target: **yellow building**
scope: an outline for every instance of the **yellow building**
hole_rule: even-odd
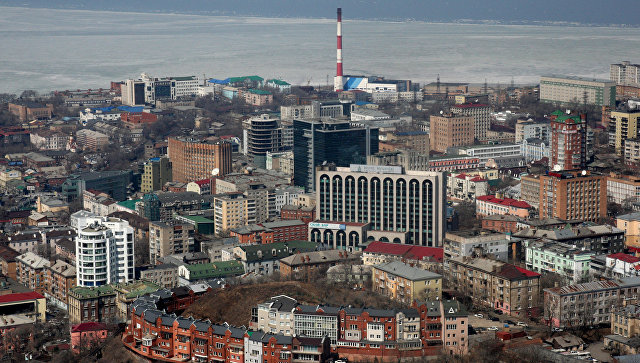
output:
[[[640,117],[640,110],[627,111],[629,112],[619,111],[612,111],[610,117],[611,121],[610,122],[615,128],[615,149],[617,154],[622,154],[624,151],[624,142],[628,139],[635,139],[638,135],[638,124]]]
[[[467,171],[464,171],[465,174],[471,176],[478,176],[484,179],[489,180],[495,180],[499,179],[499,170],[497,169],[488,168],[486,169],[479,169]]]
[[[640,248],[640,213],[633,213],[629,214],[621,215],[616,217],[616,227],[623,230],[625,233],[625,247],[631,247]]]
[[[404,303],[409,304],[416,300],[430,300],[441,299],[442,291],[442,275],[410,266],[400,261],[393,261],[388,263],[372,266],[373,290],[394,300]]]
[[[232,228],[248,224],[255,223],[255,212],[251,217],[248,212],[248,208],[249,200],[242,193],[230,193],[228,194],[218,195],[214,196],[214,230],[216,235],[218,235],[223,231],[227,231]]]
[[[172,181],[172,165],[169,159],[165,157],[150,158],[144,165],[144,170],[141,182],[141,192],[147,193],[162,189],[162,186],[167,182]]]

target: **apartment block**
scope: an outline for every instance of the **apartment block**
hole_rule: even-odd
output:
[[[117,317],[116,292],[112,285],[105,285],[96,287],[86,287],[78,286],[69,290],[68,297],[68,310],[70,323],[75,324],[93,321],[94,322],[113,322],[117,321]]]
[[[614,82],[619,85],[640,86],[640,65],[636,64],[633,64],[628,61],[623,61],[620,63],[610,65],[610,80]]]
[[[442,153],[446,152],[448,148],[453,147],[469,145],[473,145],[475,134],[475,119],[470,116],[447,114],[449,115],[434,115],[430,116],[430,145],[431,149]]]
[[[394,261],[372,266],[373,291],[386,296],[393,300],[406,304],[410,304],[415,301],[434,300],[440,300],[442,295],[442,275],[411,266],[399,261]]]
[[[227,231],[233,228],[244,225],[250,222],[249,211],[249,207],[256,208],[254,203],[250,206],[249,200],[245,195],[238,193],[230,193],[228,194],[223,194],[215,195],[213,204],[214,214],[214,230],[216,235],[218,235],[223,231]]]
[[[480,176],[475,176],[462,173],[458,174],[453,172],[447,179],[448,188],[447,189],[448,197],[457,200],[470,202],[475,201],[476,197],[486,195],[488,194],[488,181]]]
[[[624,231],[624,245],[627,247],[640,248],[640,213],[633,213],[622,215],[616,216],[616,227]]]
[[[608,106],[615,105],[616,95],[616,83],[608,80],[603,80],[570,76],[549,75],[540,77],[540,101],[545,102],[553,102],[566,104],[574,102],[579,103],[585,103],[598,106]]]
[[[76,144],[84,150],[95,151],[100,150],[109,144],[109,136],[100,132],[88,129],[83,129],[76,132]]]
[[[606,177],[607,187],[607,197],[608,201],[621,205],[626,206],[640,201],[640,178],[632,176],[622,175],[611,173]]]
[[[624,151],[626,141],[629,139],[635,139],[639,136],[640,110],[636,109],[631,109],[625,106],[620,109],[611,111],[610,116],[609,129],[614,135],[614,146],[617,154],[622,155]]]
[[[168,157],[158,157],[156,158],[152,158],[145,162],[143,167],[144,169],[142,176],[141,187],[141,191],[145,193],[161,190],[165,183],[172,181],[172,165]]]
[[[460,257],[471,257],[476,256],[491,255],[494,259],[506,262],[509,256],[510,242],[505,234],[501,233],[489,233],[482,231],[460,231],[458,232],[450,232],[446,233],[444,243],[444,248],[445,264],[448,259]]]
[[[476,216],[507,215],[511,215],[523,218],[527,218],[532,207],[527,202],[508,198],[501,198],[489,195],[476,197]]]
[[[155,265],[149,268],[143,269],[140,272],[140,280],[152,282],[164,288],[175,288],[178,284],[178,266],[170,263],[164,263],[166,264]]]
[[[55,262],[46,268],[45,273],[46,289],[44,291],[44,295],[48,298],[50,302],[65,310],[68,308],[68,293],[70,289],[76,286],[76,268],[72,265],[61,260],[56,260]]]
[[[515,126],[515,143],[520,143],[525,140],[531,138],[543,140],[548,142],[550,134],[550,124],[546,122],[536,122],[532,120],[518,119]]]
[[[46,269],[50,266],[50,262],[46,259],[31,252],[28,252],[16,257],[16,269],[17,281],[21,284],[41,294],[46,290]]]
[[[462,104],[457,104],[450,107],[450,112],[455,115],[461,115],[473,117],[474,123],[474,135],[475,139],[482,140],[486,139],[487,135],[487,132],[490,128],[491,114],[492,110],[491,105],[479,103],[464,103]]]
[[[546,218],[554,217],[566,220],[580,219],[586,221],[596,221],[606,216],[607,210],[606,177],[585,172],[571,171],[573,172],[550,172],[546,175],[540,175],[539,210],[539,218]]]
[[[404,245],[388,242],[372,241],[367,246],[362,255],[362,261],[364,265],[369,266],[377,265],[395,261],[401,261],[424,270],[441,273],[442,271],[442,264],[444,255],[443,248],[408,245]]]
[[[627,139],[624,144],[624,160],[626,165],[635,166],[640,165],[640,139],[637,138],[633,139]]]
[[[499,261],[486,258],[479,258],[457,257],[449,260],[449,269],[445,270],[445,277],[451,286],[457,286],[457,293],[461,296],[470,296],[474,304],[487,307],[501,311],[508,315],[526,317],[533,308],[541,307],[540,294],[540,274],[532,271]]]
[[[556,242],[534,241],[528,241],[526,244],[526,268],[540,273],[547,272],[552,272],[568,278],[574,283],[578,283],[588,279],[590,274],[590,262],[595,253],[589,250],[585,250],[567,244]]]
[[[170,255],[191,252],[195,252],[195,241],[194,239],[195,229],[193,225],[173,219],[165,222],[157,221],[149,221],[149,251],[150,263],[154,265],[158,263],[160,258]]]
[[[232,171],[232,148],[230,143],[225,141],[189,138],[181,137],[170,137],[168,143],[168,156],[172,164],[172,173],[173,181],[185,183],[203,179],[215,175],[224,176]]]
[[[38,119],[51,119],[53,112],[53,104],[43,104],[35,102],[27,101],[22,102],[10,102],[8,105],[8,109],[10,113],[18,117],[21,122],[30,121]]]

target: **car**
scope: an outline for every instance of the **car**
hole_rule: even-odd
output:
[[[494,310],[494,314],[495,313],[499,315],[501,315],[504,313],[500,310],[496,310],[498,309]]]
[[[563,329],[561,328],[554,327],[553,329],[552,327],[552,332],[563,332]]]
[[[476,314],[474,314],[475,317],[480,318],[484,318],[484,315],[480,313]]]
[[[516,322],[506,319],[508,320],[503,321],[507,324],[512,325],[516,325]]]
[[[499,330],[499,328],[495,326],[492,326],[486,329],[489,331],[495,331]]]
[[[526,323],[522,322],[516,322],[518,323],[515,325],[523,327],[528,327],[528,325]]]
[[[489,318],[489,320],[494,321],[499,321],[501,320],[497,317],[492,316],[492,317]]]

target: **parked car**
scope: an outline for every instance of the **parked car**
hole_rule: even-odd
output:
[[[494,310],[494,314],[495,313],[499,315],[501,315],[504,313],[500,310],[496,310],[498,309]]]
[[[495,331],[499,330],[499,328],[495,326],[493,326],[486,329],[489,331]]]
[[[494,321],[499,321],[501,320],[497,317],[492,316],[492,317],[489,318],[489,320]]]
[[[484,315],[480,313],[476,314],[474,314],[475,317],[480,318],[484,318]]]
[[[552,332],[561,332],[564,330],[561,328],[554,327],[553,329],[552,327]]]
[[[506,319],[508,320],[503,321],[507,324],[512,325],[516,325],[516,322]]]
[[[528,326],[526,323],[522,322],[517,322],[517,326],[525,327],[529,327]]]

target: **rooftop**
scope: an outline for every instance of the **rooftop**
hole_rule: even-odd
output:
[[[374,266],[374,268],[378,269],[391,274],[405,278],[412,281],[420,281],[424,280],[442,278],[442,275],[438,274],[418,268],[412,267],[409,265],[399,261],[393,261],[391,262]]]
[[[3,295],[0,295],[0,304],[6,303],[10,303],[24,301],[28,301],[38,299],[45,299],[44,296],[36,292],[27,292],[25,293],[15,293]]]
[[[616,254],[611,254],[607,256],[607,258],[620,260],[627,263],[635,263],[640,262],[640,258],[630,255],[622,253],[614,253]]]
[[[324,251],[316,251],[305,253],[298,253],[281,259],[279,263],[291,266],[295,266],[309,264],[334,263],[338,263],[341,261],[347,262],[361,259],[360,255],[340,250],[328,250]]]
[[[244,273],[244,268],[241,262],[233,260],[234,261],[219,261],[210,263],[186,265],[184,267],[190,272],[189,280],[193,281],[198,280],[212,278],[236,276]]]
[[[488,196],[480,196],[476,197],[476,200],[484,201],[489,203],[498,204],[511,207],[529,209],[533,207],[526,202],[517,200],[509,198],[497,198],[494,196],[486,195]]]
[[[85,299],[96,298],[104,296],[116,295],[116,291],[112,285],[101,285],[103,286],[92,287],[88,287],[78,286],[74,287],[69,290],[69,295],[74,296],[80,299]]]
[[[373,253],[391,255],[399,256],[408,259],[424,260],[431,259],[437,262],[442,262],[443,258],[443,248],[408,245],[385,242],[373,241],[368,245],[364,251],[364,253]]]

